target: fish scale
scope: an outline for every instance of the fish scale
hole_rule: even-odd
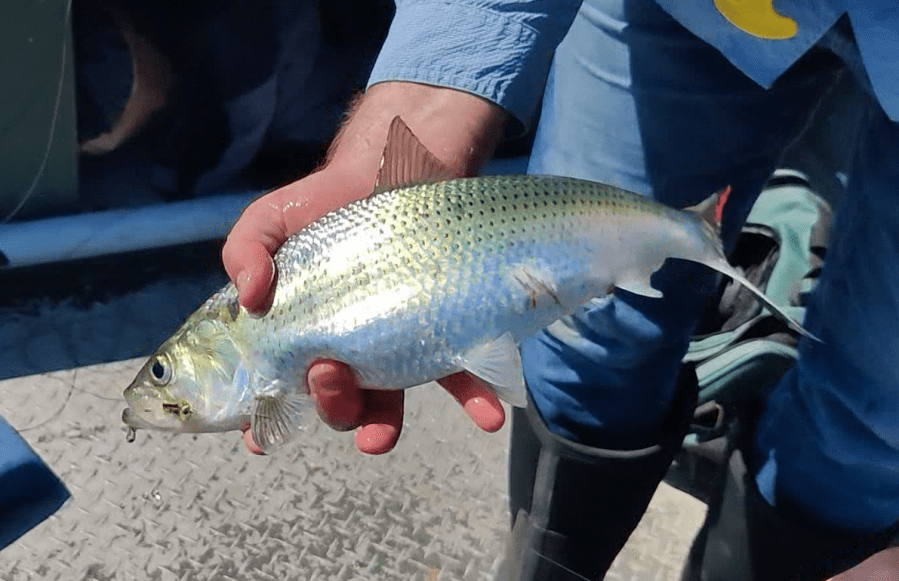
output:
[[[544,327],[610,286],[614,277],[586,266],[597,259],[597,249],[586,242],[591,238],[607,236],[615,227],[596,228],[607,219],[647,205],[644,199],[601,184],[565,178],[532,176],[496,176],[413,186],[380,193],[333,214],[296,235],[274,257],[279,274],[274,302],[266,318],[256,319],[240,314],[232,333],[254,346],[255,368],[265,368],[280,379],[303,388],[302,371],[315,359],[328,358],[349,363],[369,387],[401,389],[461,370],[459,359],[472,346],[495,339],[507,331],[517,340]],[[576,291],[561,305],[542,296],[539,309],[526,288],[509,274],[514,266],[523,264],[558,273],[562,287]],[[273,351],[297,354],[292,358],[273,358]]]
[[[122,418],[132,427],[195,431],[234,429],[249,419],[256,442],[268,450],[287,440],[294,432],[303,408],[308,406],[304,373],[316,359],[334,359],[354,368],[362,386],[380,389],[403,389],[465,370],[487,381],[503,399],[522,406],[526,399],[517,342],[617,287],[648,296],[660,296],[648,280],[667,258],[682,258],[704,264],[744,283],[781,317],[786,317],[725,261],[715,226],[716,195],[689,211],[677,211],[638,195],[596,182],[553,176],[496,176],[434,181],[378,188],[372,196],[326,215],[291,237],[274,255],[277,276],[272,305],[264,317],[252,317],[238,305],[236,289],[230,284],[189,318],[178,332],[160,347],[125,393],[129,406]],[[394,122],[385,152],[386,161],[393,140],[412,146],[412,163],[441,169],[404,126]]]

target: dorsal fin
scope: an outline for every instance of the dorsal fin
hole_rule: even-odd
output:
[[[399,187],[417,183],[442,181],[454,177],[453,172],[430,152],[418,139],[400,117],[396,116],[391,123],[388,134],[374,191],[374,194]]]

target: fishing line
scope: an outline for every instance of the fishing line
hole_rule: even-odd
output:
[[[0,225],[5,224],[17,214],[34,193],[40,180],[44,174],[53,142],[60,108],[62,90],[64,85],[68,35],[66,34],[70,21],[72,0],[67,1],[63,27],[64,34],[62,44],[60,70],[56,98],[49,130],[47,145],[37,172],[30,186],[16,206],[0,221]]]
[[[27,427],[16,430],[20,433],[36,429],[45,425],[60,415],[64,411],[70,400],[75,389],[75,385],[77,378],[77,367],[74,371],[71,382],[69,385],[69,389],[65,399],[56,411],[44,420]],[[62,382],[63,380],[59,378],[55,378]]]
[[[68,386],[68,391],[66,396],[60,407],[45,419],[32,425],[16,430],[21,433],[42,427],[61,415],[70,401],[75,391],[91,395],[99,399],[110,401],[120,401],[120,398],[103,396],[76,386],[77,381],[78,369],[73,370],[71,381],[67,381],[62,378],[56,377],[50,377]]]

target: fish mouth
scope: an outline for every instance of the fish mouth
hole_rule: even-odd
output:
[[[138,415],[133,408],[129,407],[123,410],[122,417],[122,421],[129,427],[135,429],[165,430],[166,428],[159,426],[148,421]]]
[[[163,425],[151,422],[143,417],[131,407],[126,407],[122,413],[122,420],[125,425],[134,430],[141,429],[166,432],[179,433],[191,433],[220,432],[240,429],[244,422],[247,418],[242,417],[232,422],[215,425],[211,425],[197,421],[188,423],[175,421],[169,425]]]
[[[129,406],[122,411],[122,421],[129,427],[133,429],[142,429],[159,431],[174,432],[185,431],[185,425],[174,416],[166,413],[154,415],[151,409],[146,409],[146,413],[142,413],[136,410],[141,409],[141,405],[135,405],[129,401]]]
[[[179,431],[180,425],[176,416],[165,412],[166,399],[159,394],[157,390],[149,389],[145,386],[140,384],[134,384],[126,389],[124,393],[125,402],[128,407],[122,411],[122,421],[129,427],[135,429],[144,429],[162,431]]]

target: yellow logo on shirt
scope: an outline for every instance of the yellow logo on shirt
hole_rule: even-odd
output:
[[[798,29],[797,23],[792,19],[778,14],[773,7],[772,0],[714,0],[717,9],[733,25],[747,33],[760,38],[774,40],[787,39],[795,36]]]

